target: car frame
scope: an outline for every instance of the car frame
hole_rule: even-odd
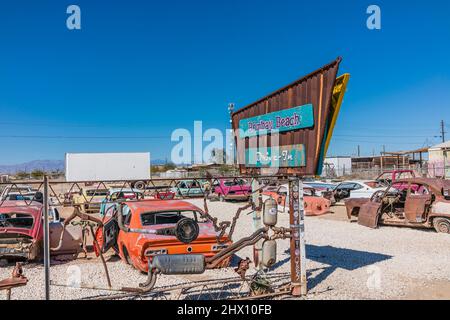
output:
[[[41,259],[43,252],[43,205],[39,202],[13,201],[5,201],[0,208],[0,247],[0,259],[23,258],[32,261]],[[51,250],[51,255],[73,254],[77,254],[81,251],[82,241],[82,234],[81,227],[69,225],[65,227],[65,231],[62,239],[61,246],[59,246],[63,229],[63,224],[60,218],[57,208],[50,207],[49,210],[49,225],[50,247],[58,250]]]
[[[305,195],[303,196],[304,202],[305,216],[318,216],[330,213],[330,208],[332,203],[331,200],[325,198],[318,195],[317,191],[313,188],[306,185],[305,184],[303,190]],[[278,204],[283,207],[283,211],[285,211],[285,207],[289,204],[289,190],[288,185],[281,185],[276,187],[272,186],[268,187],[269,188],[262,192],[264,196],[272,197]]]
[[[376,228],[380,225],[390,225],[423,228],[434,228],[437,232],[446,233],[450,233],[450,180],[426,178],[410,178],[412,179],[398,180],[384,190],[376,193],[369,199],[347,199],[346,204],[347,215],[350,220],[352,216],[358,216],[358,224],[372,228]],[[407,185],[406,189],[402,186]],[[399,188],[395,188],[398,184]]]
[[[165,254],[202,254],[206,257],[212,257],[232,243],[226,234],[218,241],[216,232],[212,222],[203,218],[203,210],[188,202],[180,200],[160,200],[153,199],[134,202],[123,202],[118,209],[117,215],[123,215],[123,225],[131,231],[125,231],[119,227],[118,217],[113,217],[106,222],[101,232],[97,232],[96,237],[104,253],[110,248],[115,248],[123,262],[129,264],[143,272],[148,272],[148,260],[156,255]],[[187,244],[180,241],[173,235],[163,235],[152,233],[140,233],[135,230],[155,230],[174,227],[178,218],[185,217],[180,212],[193,212],[193,218],[199,227],[199,236],[192,242]],[[219,267],[225,267],[229,265],[231,259],[225,259]],[[154,216],[154,224],[147,224],[151,216]],[[181,216],[174,217],[178,211]],[[156,223],[157,219],[164,223]]]

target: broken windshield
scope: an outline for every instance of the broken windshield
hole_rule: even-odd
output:
[[[33,227],[34,219],[31,215],[24,213],[17,213],[14,212],[10,213],[4,213],[0,214],[0,227],[7,228],[17,228],[30,229]]]

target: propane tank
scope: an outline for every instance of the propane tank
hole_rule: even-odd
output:
[[[276,201],[272,198],[269,198],[271,199],[267,199],[264,203],[263,216],[263,223],[267,226],[275,226],[277,222],[278,206]]]
[[[263,265],[264,266],[268,268],[272,266],[276,263],[277,248],[277,244],[275,240],[267,240],[263,242],[262,253],[262,257],[261,261]]]

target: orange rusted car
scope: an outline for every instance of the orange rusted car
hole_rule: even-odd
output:
[[[331,201],[325,198],[317,196],[315,189],[310,187],[304,186],[304,200],[305,216],[318,216],[330,213]],[[280,186],[268,187],[264,192],[263,190],[263,195],[271,197],[276,200],[279,205],[283,207],[289,206],[288,191],[288,185],[282,185]]]
[[[212,222],[202,216],[203,210],[188,202],[177,200],[142,200],[144,201],[122,203],[117,210],[117,219],[113,218],[106,223],[101,233],[96,234],[104,252],[113,246],[123,261],[144,272],[148,272],[148,263],[154,255],[175,254],[202,254],[210,258],[232,243],[226,234],[218,241],[216,232]],[[193,220],[198,227],[198,235],[195,240],[189,243],[183,243],[173,234],[165,233],[165,231],[175,227],[179,221],[187,218]],[[231,259],[226,259],[219,267],[225,267],[229,265]]]

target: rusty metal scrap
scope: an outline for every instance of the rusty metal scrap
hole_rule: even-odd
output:
[[[22,264],[18,262],[17,262],[12,272],[12,276],[11,278],[0,281],[0,291],[2,290],[6,290],[7,292],[7,300],[10,300],[11,296],[11,289],[19,287],[24,286],[28,283],[28,279],[24,276],[23,271]]]
[[[245,278],[246,273],[250,266],[251,261],[248,257],[245,259],[241,259],[238,264],[238,267],[234,269],[237,274],[244,280]]]

